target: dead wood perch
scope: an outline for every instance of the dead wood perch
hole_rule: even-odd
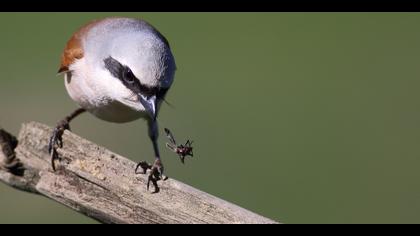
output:
[[[17,140],[5,131],[0,129],[0,180],[8,185],[21,190],[38,194],[45,196],[103,223],[246,223],[266,223],[270,224],[275,222],[213,196],[193,188],[173,179],[165,181],[160,181],[161,192],[157,194],[147,192],[145,186],[146,176],[133,174],[136,164],[128,159],[113,153],[68,131],[64,135],[64,148],[57,151],[62,159],[56,172],[52,172],[48,150],[48,139],[52,132],[51,128],[42,124],[32,122],[23,125]]]

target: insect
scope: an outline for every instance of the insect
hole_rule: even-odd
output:
[[[182,163],[184,164],[186,155],[187,156],[189,156],[193,157],[193,146],[192,148],[193,141],[187,140],[187,142],[183,145],[177,145],[177,144],[170,130],[166,128],[164,130],[166,134],[166,135],[170,141],[170,143],[166,143],[166,146],[171,150],[177,154],[178,154]]]

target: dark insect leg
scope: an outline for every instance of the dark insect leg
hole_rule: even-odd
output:
[[[192,145],[193,143],[193,141],[188,140],[189,147],[191,148],[189,154],[191,157],[194,157]]]
[[[180,159],[183,165],[184,163],[185,165],[185,156],[181,154],[179,154]]]
[[[187,140],[186,144],[185,145],[185,146],[190,147],[192,146],[193,142],[194,141]]]
[[[58,156],[57,147],[62,148],[63,147],[63,143],[62,136],[63,135],[65,130],[70,130],[70,122],[78,116],[83,113],[87,111],[86,110],[82,108],[75,110],[74,112],[57,123],[57,125],[54,130],[49,142],[48,149],[49,153],[51,156],[51,160],[52,168],[54,171],[56,170],[55,165],[55,160],[59,158]]]

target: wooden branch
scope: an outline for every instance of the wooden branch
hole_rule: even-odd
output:
[[[52,172],[50,158],[48,151],[48,141],[53,129],[41,124],[33,122],[23,125],[18,140],[4,130],[0,130],[0,180],[6,184],[21,190],[45,196],[99,221],[105,223],[219,223],[228,224],[232,223],[271,224],[275,222],[213,196],[200,191],[173,179],[159,182],[161,190],[156,194],[146,191],[146,175],[134,175],[135,163],[106,149],[66,131],[63,137],[64,141],[64,147],[58,150],[61,159],[56,172]]]

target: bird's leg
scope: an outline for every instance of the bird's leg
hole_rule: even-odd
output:
[[[168,177],[163,177],[164,168],[160,157],[158,145],[157,141],[158,137],[158,125],[156,120],[149,120],[148,122],[149,132],[149,136],[152,142],[154,150],[155,158],[154,164],[150,166],[147,162],[143,161],[138,164],[136,168],[135,173],[138,174],[137,170],[138,170],[140,166],[143,170],[144,175],[149,168],[151,170],[148,177],[147,189],[149,189],[150,183],[151,182],[152,182],[155,188],[154,194],[155,192],[156,194],[160,190],[157,183],[158,180],[166,180],[167,178]]]
[[[70,130],[70,122],[78,116],[83,113],[87,111],[83,108],[79,108],[68,116],[66,117],[62,120],[57,123],[57,125],[54,130],[49,142],[48,150],[50,155],[51,155],[51,160],[52,168],[54,171],[56,170],[55,165],[55,160],[59,158],[58,156],[57,147],[62,149],[63,145],[62,136],[63,135],[65,130]]]

